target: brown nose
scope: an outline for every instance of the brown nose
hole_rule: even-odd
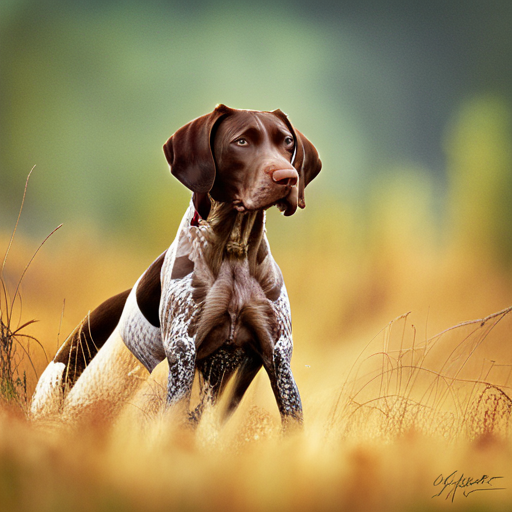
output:
[[[293,168],[288,168],[284,169],[277,169],[272,173],[272,177],[275,182],[281,185],[293,186],[297,184],[298,179],[298,175],[297,171]]]

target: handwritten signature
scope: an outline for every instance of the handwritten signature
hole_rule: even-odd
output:
[[[464,475],[464,472],[459,475],[457,470],[445,477],[441,474],[434,480],[433,485],[441,489],[438,493],[432,496],[432,498],[441,497],[445,492],[445,499],[451,499],[452,503],[459,488],[460,488],[464,497],[467,497],[471,494],[478,491],[488,491],[505,490],[505,487],[495,487],[493,483],[495,481],[504,478],[501,476],[489,476],[484,474],[479,478],[475,478]]]

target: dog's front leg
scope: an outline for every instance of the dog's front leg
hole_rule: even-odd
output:
[[[291,339],[281,338],[277,343],[274,349],[272,361],[264,362],[265,368],[269,376],[271,384],[281,416],[283,427],[286,430],[293,426],[301,426],[303,422],[303,416],[302,405],[300,395],[292,373],[290,363],[292,351],[292,344]]]
[[[283,284],[278,300],[272,304],[277,322],[277,336],[272,348],[264,351],[263,364],[270,378],[271,384],[282,419],[283,426],[285,430],[293,425],[301,426],[303,422],[302,404],[299,392],[293,376],[290,364],[292,355],[293,347],[291,328],[291,311],[286,289]]]
[[[183,408],[183,414],[187,413],[189,405],[191,392],[194,378],[196,353],[195,344],[193,338],[188,337],[184,337],[173,340],[168,346],[169,348],[167,355],[169,366],[167,401],[167,406],[173,406],[178,405]]]
[[[196,305],[192,297],[191,275],[179,280],[164,280],[162,291],[163,298],[160,307],[160,317],[163,345],[169,368],[167,395],[167,407],[178,408],[183,420],[188,414],[190,396],[194,379],[196,358],[195,334],[190,333],[190,324],[193,320],[196,310]]]

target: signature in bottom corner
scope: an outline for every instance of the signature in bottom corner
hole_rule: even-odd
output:
[[[491,491],[504,490],[507,488],[496,486],[500,484],[496,481],[505,477],[499,476],[489,476],[485,474],[478,478],[467,476],[457,470],[445,477],[442,473],[434,480],[433,485],[440,488],[439,492],[431,497],[433,498],[445,495],[445,499],[449,499],[453,502],[458,489],[462,489],[462,495],[467,498],[471,493],[482,491]]]

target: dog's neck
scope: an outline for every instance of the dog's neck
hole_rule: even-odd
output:
[[[249,248],[249,241],[255,222],[258,211],[253,211],[251,212],[237,212],[233,226],[226,247],[226,252],[233,257],[243,258],[248,254]]]
[[[265,211],[260,211],[240,212],[234,209],[230,203],[222,203],[211,199],[211,208],[208,217],[205,221],[200,221],[200,225],[206,228],[209,233],[210,245],[221,258],[227,257],[231,259],[250,259],[253,254],[258,252],[264,235],[265,215]]]
[[[208,194],[202,194],[194,193],[193,200],[195,208],[195,213],[191,224],[197,227],[201,225],[210,227],[216,239],[215,244],[232,257],[245,258],[249,251],[249,245],[260,245],[265,221],[265,215],[264,211],[239,212],[229,203],[218,202]],[[229,238],[225,238],[229,230]],[[251,236],[254,230],[255,236]]]

